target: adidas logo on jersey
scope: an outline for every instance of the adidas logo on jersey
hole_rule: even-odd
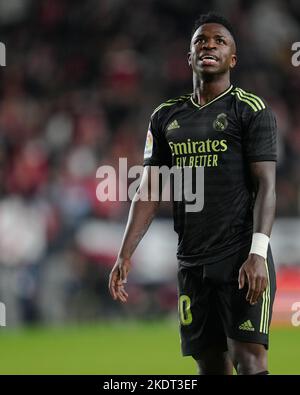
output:
[[[179,125],[177,120],[175,120],[169,124],[167,128],[167,130],[172,130],[178,128],[180,128],[180,125]]]
[[[255,330],[250,320],[248,320],[246,321],[239,326],[239,329],[242,330],[249,331],[253,331]]]

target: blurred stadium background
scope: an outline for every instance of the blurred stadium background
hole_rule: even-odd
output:
[[[196,373],[193,361],[181,358],[177,328],[176,274],[176,236],[173,231],[170,206],[162,204],[159,214],[133,258],[134,265],[128,286],[130,296],[128,305],[118,305],[110,299],[107,287],[108,275],[117,254],[127,217],[130,202],[99,202],[96,197],[96,169],[103,164],[118,167],[118,157],[128,157],[128,166],[142,163],[143,151],[149,117],[154,108],[168,98],[192,91],[191,75],[186,59],[191,30],[195,19],[201,13],[214,9],[230,19],[237,31],[239,63],[233,74],[233,82],[265,98],[276,112],[279,129],[278,143],[279,153],[277,187],[277,217],[272,237],[272,243],[277,271],[278,292],[275,304],[270,357],[272,373],[300,374],[300,327],[292,327],[292,304],[300,300],[300,69],[291,65],[291,44],[300,40],[300,4],[298,0],[275,1],[217,0],[207,2],[174,0],[90,0],[82,1],[60,0],[0,0],[0,41],[6,45],[6,67],[1,67],[0,142],[0,299],[6,306],[6,327],[0,328],[1,373],[96,373],[100,374],[131,373]]]

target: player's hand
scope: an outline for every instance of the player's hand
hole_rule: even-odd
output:
[[[114,300],[118,300],[124,303],[128,302],[127,301],[128,295],[124,288],[124,284],[127,282],[127,278],[131,265],[130,259],[126,259],[118,258],[110,274],[109,279],[109,289],[110,293]]]
[[[268,285],[268,279],[266,267],[265,263],[265,259],[259,255],[255,254],[250,254],[239,270],[239,276],[238,280],[239,284],[239,289],[243,288],[246,281],[248,284],[248,291],[246,296],[246,300],[252,305],[256,304],[259,299],[263,294]]]

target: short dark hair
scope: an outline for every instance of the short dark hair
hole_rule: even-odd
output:
[[[229,31],[233,38],[235,42],[236,42],[234,29],[228,20],[222,16],[215,13],[209,12],[210,13],[200,15],[198,19],[195,21],[194,26],[192,32],[192,36],[198,28],[204,24],[209,23],[215,23],[219,24],[223,26]]]

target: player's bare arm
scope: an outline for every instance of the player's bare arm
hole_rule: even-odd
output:
[[[150,166],[146,166],[142,178],[139,188],[132,202],[125,231],[119,253],[117,259],[109,277],[109,290],[114,300],[118,300],[124,303],[127,301],[128,295],[124,288],[131,265],[131,257],[150,225],[156,213],[160,203],[161,202],[154,197],[160,195],[156,189],[158,184],[156,180],[158,176],[158,167],[152,167],[152,172]],[[140,195],[148,197],[145,201],[139,200]]]
[[[255,162],[251,164],[250,168],[253,181],[257,192],[254,209],[254,233],[261,233],[270,236],[275,214],[275,203],[276,205],[275,186],[276,162],[264,161],[266,162]],[[255,254],[249,254],[248,258],[242,266],[239,273],[239,288],[243,288],[247,280],[248,286],[248,292],[246,298],[251,304],[255,304],[263,294],[268,284],[265,260],[262,256]]]

